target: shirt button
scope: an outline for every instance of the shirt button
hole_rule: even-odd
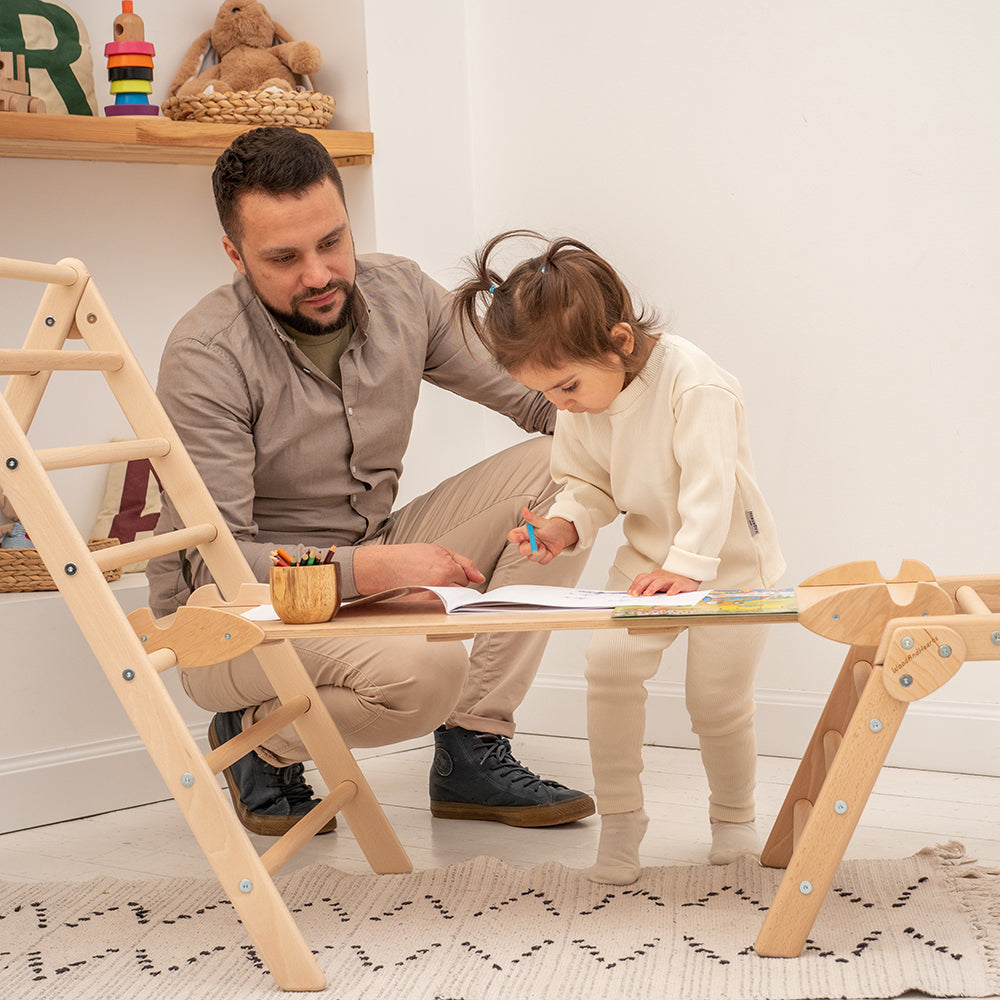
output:
[[[348,415],[353,415],[353,407],[348,407],[347,411]]]

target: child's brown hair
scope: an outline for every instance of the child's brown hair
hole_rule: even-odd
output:
[[[658,321],[655,311],[635,310],[630,293],[611,265],[586,245],[570,236],[549,240],[532,230],[512,230],[492,237],[470,263],[474,275],[455,291],[453,313],[461,318],[464,330],[472,329],[498,364],[513,375],[526,366],[556,368],[574,360],[602,363],[610,353],[621,358],[628,374],[635,375],[647,361]],[[546,243],[542,253],[516,265],[504,280],[495,271],[490,260],[499,246],[510,239],[537,239]],[[632,329],[636,344],[630,354],[624,354],[610,335],[613,327],[626,322]],[[480,295],[487,300],[483,317],[478,310]]]

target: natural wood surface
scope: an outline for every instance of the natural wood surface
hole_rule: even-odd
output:
[[[795,818],[804,814],[801,802],[815,803],[822,789],[827,774],[840,747],[870,675],[874,648],[852,647],[849,651],[795,774],[761,855],[761,864],[767,867],[788,868],[801,832]]]
[[[762,865],[787,869],[754,946],[760,955],[792,958],[801,953],[909,703],[929,695],[946,683],[966,660],[1000,660],[1000,621],[990,611],[998,606],[1000,580],[997,576],[931,577],[924,565],[907,559],[895,579],[883,579],[875,563],[844,564],[809,578],[796,589],[801,623],[817,633],[852,645],[760,857]],[[953,601],[964,613],[954,614]]]
[[[0,156],[11,157],[181,164],[213,164],[218,156],[238,135],[255,126],[175,121],[162,117],[129,116],[110,119],[102,117],[16,113],[1,113],[0,118]],[[302,129],[321,141],[339,166],[370,163],[375,144],[372,133],[326,129]]]
[[[570,610],[564,609],[446,613],[438,600],[429,594],[427,600],[395,600],[354,606],[346,603],[330,622],[294,626],[278,621],[257,621],[265,634],[265,640],[339,636],[406,635],[423,634],[432,639],[460,639],[481,633],[540,630],[551,631],[627,628],[631,632],[647,633],[679,630],[690,626],[759,623],[796,622],[797,614],[756,614],[696,615],[626,618],[613,618],[610,610]],[[213,585],[199,588],[188,601],[188,605],[220,608],[238,613],[269,602],[267,584],[244,586],[233,603],[224,603]]]
[[[895,699],[883,684],[881,668],[875,666],[843,733],[843,741],[825,776],[806,819],[796,839],[795,848],[754,945],[755,951],[761,956],[793,958],[801,953],[885,760],[906,711],[906,703]]]
[[[250,621],[212,609],[180,607],[167,626],[157,624],[149,608],[139,608],[127,617],[142,643],[147,655],[159,649],[168,648],[174,653],[177,664],[183,668],[199,667],[235,657],[254,648],[261,640],[261,630]]]
[[[301,566],[272,566],[270,572],[270,592],[272,605],[283,621],[297,624],[326,622],[333,618],[341,604],[340,568],[336,563]]]
[[[887,622],[893,618],[923,615],[948,615],[954,612],[953,601],[942,588],[932,581],[911,583],[866,583],[849,586],[800,586],[795,589],[799,612],[799,622],[809,630],[834,641],[852,645],[878,645]]]

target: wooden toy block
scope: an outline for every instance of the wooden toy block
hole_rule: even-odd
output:
[[[45,102],[39,98],[31,96],[24,54],[15,56],[13,52],[5,51],[0,53],[0,112],[5,111],[19,113],[45,113]]]
[[[29,91],[29,86],[24,68],[24,55],[19,55],[15,58],[12,52],[0,52],[0,88],[6,92],[27,95]]]
[[[115,18],[113,24],[113,32],[116,41],[144,41],[144,25],[142,19],[133,12],[133,0],[122,0],[122,13]]]

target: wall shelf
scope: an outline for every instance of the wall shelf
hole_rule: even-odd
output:
[[[236,136],[256,126],[173,121],[163,117],[132,117],[112,119],[99,117],[1,112],[0,117],[0,157],[152,163],[213,165],[218,156]],[[373,133],[324,129],[302,129],[318,138],[330,152],[338,166],[369,164],[374,148]]]

